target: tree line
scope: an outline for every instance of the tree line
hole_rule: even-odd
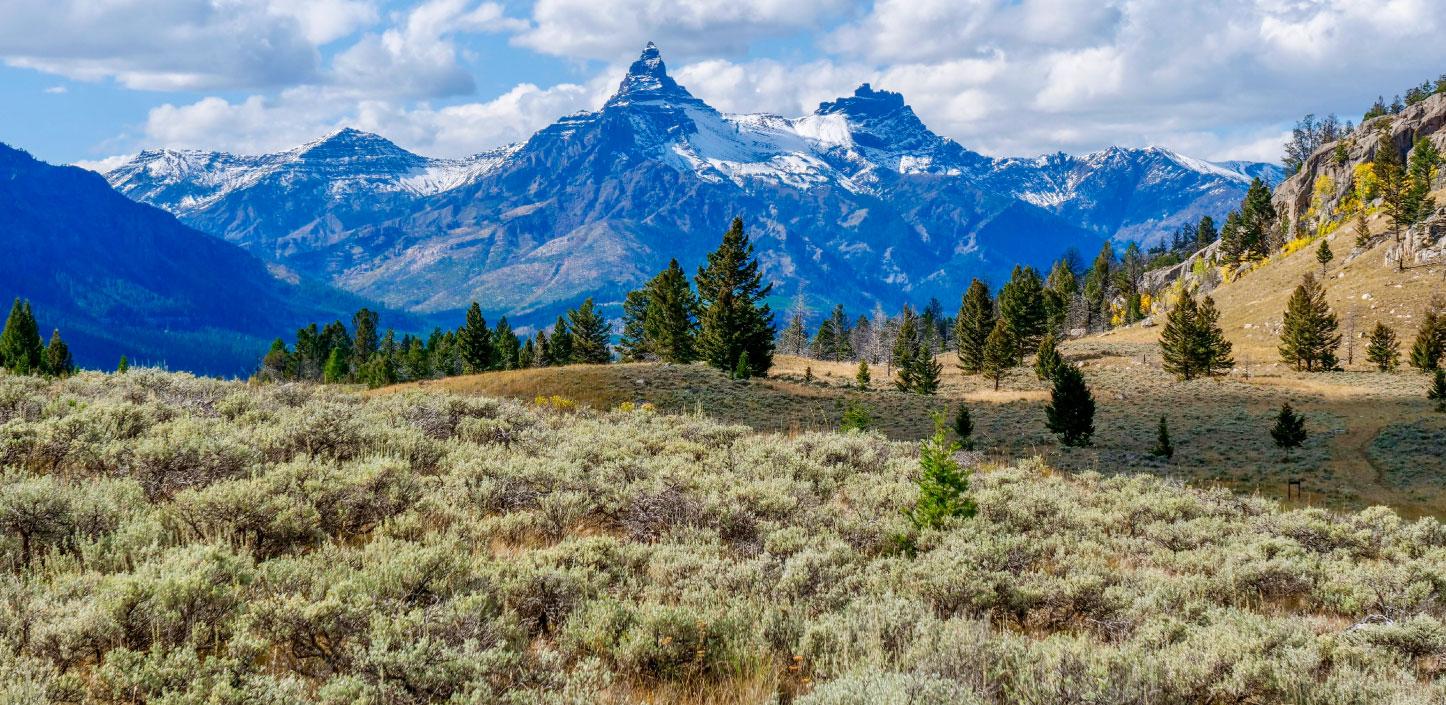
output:
[[[322,325],[313,323],[296,331],[293,345],[278,337],[262,360],[257,379],[275,381],[304,380],[328,383],[358,383],[376,387],[397,383],[492,371],[580,364],[604,364],[613,360],[612,326],[590,296],[547,329],[520,336],[504,316],[489,326],[478,302],[472,302],[457,330],[435,329],[426,337],[380,329],[378,312],[363,307],[353,315],[350,328],[340,320]],[[762,282],[753,248],[739,218],[734,220],[721,245],[698,270],[695,294],[676,261],[640,291],[630,293],[625,301],[622,342],[619,348],[624,360],[660,359],[675,362],[703,360],[740,378],[762,375],[771,367],[775,332],[769,307],[762,301],[772,288]]]
[[[30,302],[15,298],[3,329],[0,333],[0,367],[14,374],[24,375],[67,376],[75,371],[73,356],[57,329],[53,329],[48,343],[42,343],[40,329]]]

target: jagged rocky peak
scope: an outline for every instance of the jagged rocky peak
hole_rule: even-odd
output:
[[[943,140],[925,125],[905,102],[902,94],[884,90],[876,90],[868,83],[863,83],[855,91],[853,95],[821,103],[815,114],[819,116],[840,116],[847,120],[855,143],[863,146],[879,148],[886,147],[901,150],[927,148]]]
[[[608,106],[648,102],[704,104],[667,74],[666,68],[658,48],[653,42],[648,42],[638,59],[631,65],[627,74],[620,83],[618,91],[608,102]]]

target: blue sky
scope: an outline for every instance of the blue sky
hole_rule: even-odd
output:
[[[28,149],[46,161],[96,163],[151,147],[200,148],[252,153],[284,149],[346,125],[374,131],[424,155],[461,156],[522,139],[565,113],[599,107],[647,40],[657,41],[674,76],[695,94],[726,111],[800,115],[864,82],[900,92],[934,130],[992,156],[1086,151],[1111,146],[1161,145],[1201,158],[1274,160],[1289,123],[1306,112],[1355,118],[1377,94],[1391,95],[1446,71],[1446,16],[1429,0],[1230,0],[1187,4],[1173,0],[692,0],[540,0],[536,2],[456,0],[0,0],[0,140]]]

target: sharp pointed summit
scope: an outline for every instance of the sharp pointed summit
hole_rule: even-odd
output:
[[[702,105],[702,101],[698,100],[667,74],[666,67],[656,44],[649,41],[637,60],[631,65],[627,74],[620,83],[617,93],[608,101],[607,106],[651,102],[674,103],[687,102]]]

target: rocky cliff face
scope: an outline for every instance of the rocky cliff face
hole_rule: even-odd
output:
[[[1355,187],[1355,174],[1358,168],[1374,161],[1379,144],[1379,134],[1388,133],[1399,156],[1405,163],[1417,139],[1424,137],[1446,152],[1446,96],[1438,94],[1407,108],[1399,114],[1377,117],[1363,122],[1352,132],[1342,139],[1323,145],[1307,158],[1298,172],[1283,181],[1272,195],[1277,214],[1293,228],[1300,226],[1311,227],[1337,216],[1341,205]]]

